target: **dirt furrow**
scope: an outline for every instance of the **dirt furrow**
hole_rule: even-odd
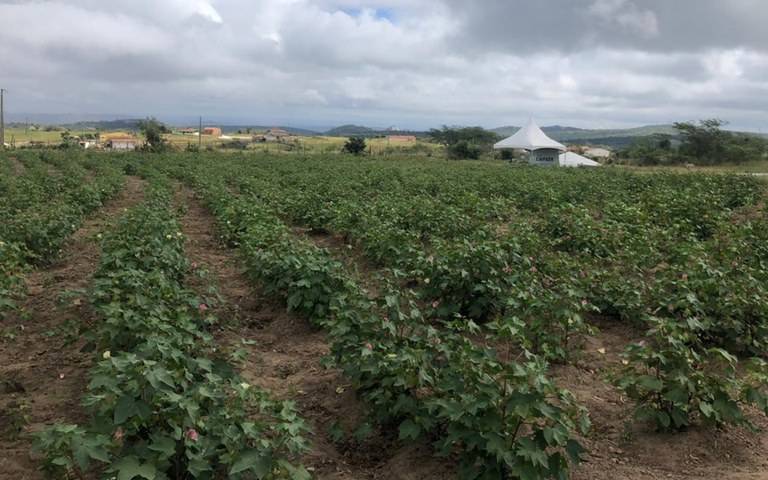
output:
[[[36,469],[39,460],[29,453],[30,441],[28,434],[58,422],[78,422],[85,419],[86,414],[78,404],[86,388],[86,374],[91,364],[89,355],[80,352],[81,342],[78,338],[78,327],[94,320],[93,314],[87,306],[86,291],[91,281],[90,276],[98,263],[100,252],[95,237],[111,219],[142,199],[145,182],[134,177],[128,177],[125,189],[95,214],[88,218],[63,249],[61,261],[50,267],[36,270],[27,275],[28,295],[17,311],[2,326],[3,337],[0,341],[0,479],[33,479],[44,478]]]
[[[351,425],[363,416],[363,410],[348,382],[337,371],[327,370],[320,365],[320,360],[328,351],[324,332],[311,328],[306,320],[287,314],[281,300],[265,294],[248,279],[239,263],[236,251],[224,249],[220,246],[214,234],[215,222],[210,213],[197,202],[191,190],[183,189],[176,195],[176,202],[185,213],[182,218],[182,230],[190,239],[187,249],[188,258],[209,273],[205,281],[213,282],[224,301],[214,312],[221,322],[215,334],[218,343],[230,349],[245,348],[249,354],[240,371],[247,380],[272,392],[279,398],[295,400],[300,406],[302,417],[308,421],[314,431],[310,438],[312,449],[303,460],[314,478],[342,480],[384,478],[407,478],[401,476],[379,475],[389,468],[365,454],[354,453],[332,442],[327,432],[335,422]],[[206,291],[201,280],[192,280],[199,292]]]
[[[17,157],[13,156],[8,158],[11,164],[12,170],[12,176],[20,176],[25,172],[26,168],[18,159]]]

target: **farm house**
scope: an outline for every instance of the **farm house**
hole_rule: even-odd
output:
[[[202,135],[222,136],[222,131],[220,127],[206,127],[201,131]]]
[[[586,166],[599,166],[599,163],[571,152],[567,152],[567,148],[562,144],[548,137],[532,119],[523,127],[514,134],[494,144],[494,149],[521,149],[529,152],[529,163],[533,165]]]

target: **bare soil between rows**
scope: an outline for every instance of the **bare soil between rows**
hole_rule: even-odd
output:
[[[95,320],[87,304],[86,291],[92,282],[90,276],[99,261],[100,251],[94,237],[116,216],[143,198],[144,182],[134,177],[127,177],[125,189],[96,213],[88,218],[63,249],[60,261],[49,267],[37,269],[27,276],[27,297],[22,303],[19,310],[2,325],[4,331],[14,332],[15,338],[4,337],[0,342],[0,479],[28,480],[45,478],[37,469],[40,457],[30,452],[30,433],[59,422],[74,423],[86,421],[88,416],[78,403],[86,390],[86,375],[91,366],[91,357],[79,351],[82,344],[77,338],[77,326]]]

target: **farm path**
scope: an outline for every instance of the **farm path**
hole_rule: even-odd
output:
[[[142,200],[145,182],[135,177],[127,177],[126,185],[122,192],[84,222],[63,249],[61,260],[52,266],[33,271],[27,277],[27,296],[15,315],[10,317],[3,326],[5,334],[0,343],[0,479],[36,479],[44,477],[36,469],[38,462],[29,452],[31,442],[24,433],[36,431],[58,422],[79,422],[87,417],[79,402],[86,389],[86,374],[91,365],[90,356],[79,351],[78,329],[81,324],[93,321],[94,317],[87,305],[86,290],[91,282],[90,276],[99,261],[100,250],[94,238],[113,218]],[[16,438],[14,426],[22,427],[21,435]]]
[[[11,164],[12,172],[12,176],[20,176],[25,172],[26,168],[18,159],[17,157],[13,156],[8,158]]]
[[[390,440],[383,442],[347,442],[334,445],[327,431],[334,422],[353,429],[365,413],[350,384],[338,371],[326,369],[320,365],[321,358],[328,353],[324,332],[311,327],[306,320],[287,313],[281,299],[266,294],[246,276],[241,267],[236,251],[221,247],[215,235],[215,218],[196,200],[193,191],[182,187],[173,202],[182,210],[182,230],[189,239],[187,257],[209,273],[206,279],[190,279],[191,286],[203,294],[211,282],[224,301],[212,311],[221,322],[214,335],[218,344],[230,349],[243,348],[248,352],[246,363],[241,366],[241,374],[249,381],[273,393],[277,398],[294,400],[300,407],[300,414],[310,425],[314,433],[308,436],[313,448],[302,460],[314,479],[329,480],[399,479],[408,480],[445,478],[439,461],[433,459],[428,448],[418,446],[398,449]]]

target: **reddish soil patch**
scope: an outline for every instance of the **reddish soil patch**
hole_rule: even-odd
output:
[[[389,438],[378,437],[366,442],[347,441],[337,445],[331,441],[328,430],[335,422],[345,429],[353,430],[364,415],[364,410],[349,383],[337,371],[324,369],[319,362],[328,352],[324,332],[312,328],[306,320],[286,313],[281,299],[265,294],[245,276],[235,250],[222,249],[214,235],[214,217],[196,201],[192,192],[184,188],[176,195],[176,203],[183,206],[182,230],[191,239],[187,248],[187,257],[209,272],[208,280],[215,285],[224,302],[213,310],[221,322],[215,334],[218,342],[229,349],[246,348],[249,358],[240,370],[247,380],[272,392],[277,398],[290,399],[298,403],[302,416],[310,425],[314,432],[309,438],[313,448],[302,460],[314,478],[341,480],[374,479],[419,479],[434,480],[451,477],[444,472],[451,470],[446,462],[434,459],[429,449],[418,446],[401,447]],[[194,287],[203,293],[206,287],[199,283]],[[242,339],[255,343],[246,346]]]
[[[31,272],[27,278],[28,296],[16,314],[12,316],[2,325],[5,335],[0,341],[0,479],[40,479],[44,476],[36,470],[38,458],[30,454],[30,433],[59,422],[76,423],[87,419],[87,413],[78,405],[86,387],[86,374],[91,365],[89,355],[79,352],[78,325],[93,321],[93,313],[88,309],[85,293],[91,282],[90,276],[99,260],[100,250],[95,242],[95,236],[114,216],[141,200],[145,182],[128,176],[126,188],[95,215],[87,219],[63,250],[61,261],[52,266]],[[19,429],[7,427],[12,423],[18,423]]]

